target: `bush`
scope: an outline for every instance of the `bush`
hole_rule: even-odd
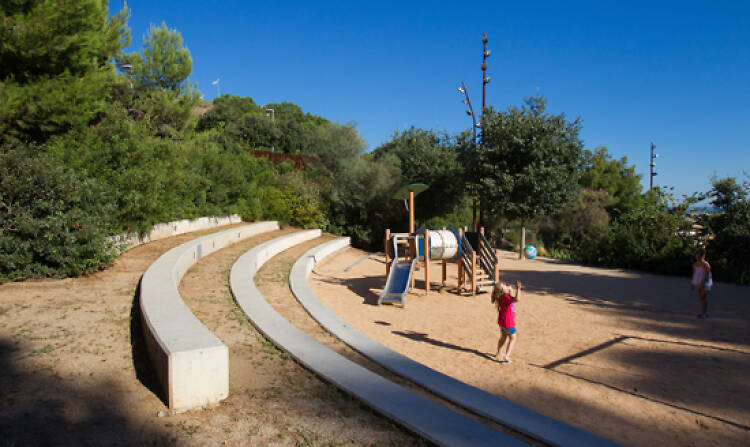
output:
[[[111,227],[109,217],[114,214],[113,204],[109,201],[103,188],[92,180],[84,179],[45,156],[25,148],[5,148],[0,153],[0,218],[2,234],[0,241],[0,283],[24,278],[52,276],[60,277],[77,275],[94,270],[107,263],[113,258],[114,252],[107,236]]]
[[[579,246],[572,254],[575,260],[590,264],[635,269],[656,273],[685,275],[690,273],[690,267],[696,244],[695,238],[689,235],[690,223],[682,212],[669,207],[667,196],[656,189],[646,194],[644,205],[626,213],[611,222],[608,228],[587,244]]]

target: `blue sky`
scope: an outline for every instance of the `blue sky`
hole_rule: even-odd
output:
[[[648,188],[649,142],[654,141],[658,155],[655,184],[674,187],[677,195],[709,190],[711,175],[743,177],[743,170],[750,173],[750,35],[750,2],[640,2],[628,1],[556,2],[350,2],[158,1],[130,0],[132,44],[128,51],[137,51],[150,24],[164,22],[181,33],[193,57],[193,80],[207,100],[218,93],[211,82],[220,77],[220,92],[252,97],[259,104],[291,100],[308,112],[341,122],[354,122],[372,149],[386,140],[397,130],[413,126],[455,133],[471,127],[456,88],[464,80],[476,110],[481,109],[481,36],[487,33],[492,54],[488,61],[487,103],[499,109],[518,104],[538,91],[548,99],[548,110],[583,120],[582,138],[587,148],[606,145],[616,158],[626,156],[639,173],[645,173],[642,182]],[[111,11],[122,9],[123,1],[110,2]]]

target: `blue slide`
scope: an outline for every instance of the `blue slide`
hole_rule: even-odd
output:
[[[384,290],[380,293],[378,301],[378,306],[384,302],[390,302],[399,303],[405,307],[405,297],[409,291],[413,272],[417,260],[416,258],[410,262],[394,262],[391,267]]]

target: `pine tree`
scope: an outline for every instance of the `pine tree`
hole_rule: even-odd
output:
[[[0,133],[5,139],[13,138],[25,141],[43,142],[53,135],[62,133],[90,122],[104,106],[108,89],[114,81],[113,58],[129,41],[127,25],[128,11],[124,9],[110,18],[106,0],[15,0],[0,3],[0,125]]]

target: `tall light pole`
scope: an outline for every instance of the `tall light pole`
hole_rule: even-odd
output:
[[[488,51],[486,47],[488,40],[485,32],[482,39],[483,47],[483,62],[481,66],[483,82],[482,85],[482,119],[486,106],[486,85],[490,82],[491,78],[486,75],[486,70],[487,66],[486,63],[486,59],[490,56],[491,52],[489,49]]]
[[[212,82],[212,85],[216,85],[217,91],[217,97],[221,96],[220,95],[220,87],[219,82],[220,84],[220,78],[217,78],[216,80]]]
[[[465,84],[462,80],[461,85],[458,89],[459,93],[464,95],[465,97],[461,102],[469,107],[466,111],[467,115],[471,116],[472,120],[472,125],[473,143],[474,149],[476,149],[477,141],[477,134],[476,130],[478,126],[477,125],[476,117],[473,110]],[[477,231],[477,217],[476,213],[477,209],[477,189],[475,184],[473,187],[473,209],[472,213],[473,217],[473,222],[472,227],[475,232]]]
[[[649,189],[653,189],[653,177],[657,175],[659,174],[655,171],[654,173],[655,163],[655,159],[658,158],[658,153],[657,155],[654,151],[655,147],[656,147],[653,142],[651,142],[650,147],[650,175],[649,177],[650,181],[650,185]]]
[[[486,108],[486,85],[490,82],[491,78],[486,75],[486,70],[487,66],[486,61],[490,55],[491,51],[487,49],[487,45],[488,39],[485,32],[482,37],[483,49],[483,61],[481,66],[482,74],[482,99],[481,122],[484,123],[484,116]],[[480,223],[484,222],[483,221],[483,210],[480,205],[479,218]],[[474,231],[477,231],[477,226],[475,222],[474,227]],[[476,202],[476,196],[475,199]]]
[[[481,66],[482,74],[482,101],[481,120],[484,121],[484,114],[486,107],[486,86],[490,81],[490,77],[486,76],[486,70],[487,66],[486,61],[492,52],[487,49],[487,45],[488,39],[485,32],[482,38],[483,48],[483,61]],[[481,126],[477,122],[476,116],[473,110],[466,87],[463,81],[458,89],[459,93],[464,94],[465,98],[461,101],[470,108],[465,112],[472,117],[472,129],[474,149],[476,150],[477,144],[477,128]],[[476,184],[473,188],[473,209],[472,213],[473,217],[473,231],[478,231],[477,214],[477,204],[478,200]],[[480,221],[482,220],[481,211],[480,209]]]

